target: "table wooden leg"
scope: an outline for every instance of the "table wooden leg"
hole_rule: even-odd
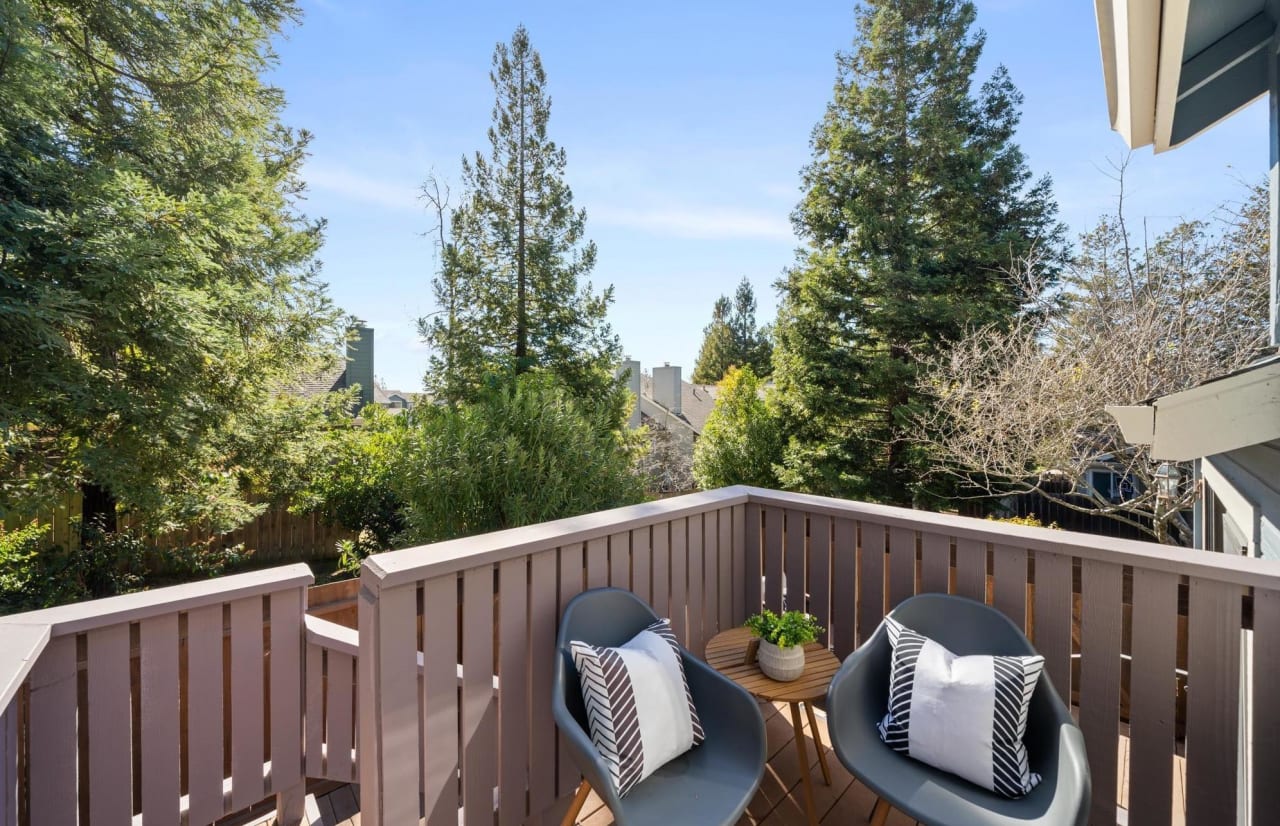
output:
[[[577,818],[587,799],[591,790],[590,784],[583,778],[577,790],[574,798],[562,821],[562,826],[571,826],[576,823]]]
[[[807,752],[799,703],[793,702],[789,704],[798,756],[806,810],[810,826],[818,826],[818,821],[814,797],[812,780],[807,757]]]
[[[820,765],[825,783],[829,786],[831,785],[831,779],[825,753],[825,748],[821,739],[819,730],[816,724],[812,703],[805,703],[811,734],[817,751]]]

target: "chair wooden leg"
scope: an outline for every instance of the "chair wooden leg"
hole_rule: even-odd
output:
[[[580,812],[583,807],[590,792],[591,788],[587,780],[583,779],[578,788],[568,810],[565,815],[560,826],[571,826],[575,823]]]
[[[882,798],[878,798],[870,818],[871,826],[884,826],[892,807]]]

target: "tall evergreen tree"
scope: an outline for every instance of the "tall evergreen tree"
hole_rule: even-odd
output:
[[[838,54],[834,97],[812,137],[813,159],[802,174],[806,193],[792,220],[806,247],[780,283],[782,298],[776,335],[775,378],[789,431],[784,483],[797,489],[906,503],[916,499],[923,458],[906,437],[912,411],[930,403],[916,387],[917,361],[973,324],[998,323],[1013,316],[1025,298],[1004,272],[1037,245],[1048,281],[1066,256],[1048,177],[1034,182],[1014,138],[1022,98],[1002,66],[974,93],[974,74],[986,36],[974,27],[974,4],[960,0],[869,0],[855,13],[858,33],[852,52]]]
[[[496,45],[490,76],[496,95],[488,137],[491,149],[461,163],[466,198],[450,218],[450,237],[444,242],[435,293],[446,310],[419,323],[424,338],[437,351],[425,379],[428,389],[451,401],[474,397],[484,374],[495,372],[519,374],[538,367],[554,373],[581,397],[601,396],[615,387],[611,369],[621,357],[620,343],[605,320],[613,288],[596,293],[587,278],[596,264],[596,246],[585,238],[586,211],[574,208],[572,192],[565,180],[566,154],[546,133],[551,108],[542,61],[521,25],[509,42]]]
[[[750,367],[757,377],[767,377],[771,371],[772,347],[769,328],[758,328],[756,321],[756,301],[751,283],[744,277],[737,288],[732,300],[727,296],[721,296],[714,305],[712,322],[704,330],[704,338],[692,377],[694,382],[710,384],[719,382],[730,367]]]
[[[156,527],[208,519],[215,527],[231,527],[260,510],[245,494],[281,492],[281,474],[307,460],[330,399],[307,403],[280,390],[335,358],[342,329],[315,270],[322,224],[305,220],[295,209],[307,137],[280,124],[283,95],[260,77],[274,62],[270,44],[298,13],[289,0],[195,4],[179,0],[115,3],[15,0],[0,4],[0,353],[0,510],[25,511],[78,484],[84,494],[85,518],[113,529],[117,504],[141,512]]]

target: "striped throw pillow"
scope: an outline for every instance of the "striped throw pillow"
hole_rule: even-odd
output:
[[[618,648],[598,647],[579,641],[570,641],[571,651],[579,676],[592,742],[608,767],[617,793],[621,796],[666,763],[702,742],[705,737],[687,683],[678,642],[667,621],[659,620]]]
[[[957,656],[941,645],[886,616],[884,623],[893,651],[890,677],[889,710],[877,727],[883,741],[897,751],[1007,797],[1018,798],[1035,788],[1042,778],[1030,770],[1025,742],[1029,704],[1044,666],[1043,656]]]

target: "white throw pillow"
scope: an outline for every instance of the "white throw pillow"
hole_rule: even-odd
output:
[[[600,647],[574,640],[570,644],[575,665],[578,670],[592,741],[609,768],[615,788],[621,796],[666,763],[702,742],[705,737],[689,690],[678,643],[667,620],[659,620],[618,648]]]
[[[1022,797],[1040,783],[1040,775],[1030,771],[1025,743],[1029,704],[1044,665],[1044,656],[957,656],[941,645],[886,616],[884,624],[893,649],[888,712],[878,726],[882,740],[897,751],[1010,798]]]

